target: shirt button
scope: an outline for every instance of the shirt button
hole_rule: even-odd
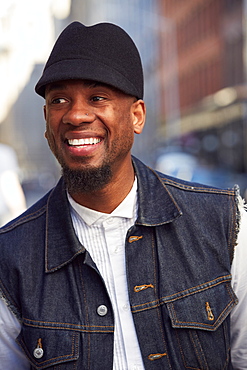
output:
[[[106,306],[105,305],[101,305],[97,308],[97,312],[99,316],[105,316],[107,314],[108,310]]]

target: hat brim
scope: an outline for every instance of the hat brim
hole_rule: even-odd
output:
[[[120,90],[125,93],[136,97],[141,100],[140,94],[132,83],[120,72],[110,66],[105,64],[101,62],[88,59],[68,59],[57,62],[46,68],[42,76],[36,85],[35,88],[36,93],[45,98],[46,85],[52,83],[60,81],[69,80],[81,79],[82,80],[91,80],[103,83],[108,84]]]

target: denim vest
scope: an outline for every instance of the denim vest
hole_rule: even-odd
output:
[[[159,370],[201,369],[205,370],[232,369],[230,357],[230,313],[237,301],[230,284],[230,267],[238,230],[238,215],[234,190],[221,190],[187,182],[165,176],[150,169],[133,157],[138,184],[138,218],[126,235],[126,266],[130,303],[145,368]],[[104,282],[86,249],[78,241],[73,228],[65,189],[62,178],[56,187],[21,216],[0,230],[0,286],[3,297],[22,323],[22,330],[17,340],[30,362],[30,369],[112,370],[113,351],[114,317],[111,304]]]

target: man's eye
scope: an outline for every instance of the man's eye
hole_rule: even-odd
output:
[[[63,98],[57,98],[52,100],[52,104],[59,104],[64,103],[67,101]]]
[[[93,100],[95,102],[104,100],[105,98],[101,96],[93,96],[92,98],[92,102]]]

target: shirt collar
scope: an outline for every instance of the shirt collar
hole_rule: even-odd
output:
[[[68,193],[68,199],[71,206],[84,221],[89,227],[94,224],[103,222],[105,220],[110,217],[117,217],[128,218],[130,219],[134,217],[136,208],[137,200],[137,179],[135,178],[133,185],[131,190],[123,201],[119,205],[111,214],[102,213],[83,206],[74,201],[74,200]]]

